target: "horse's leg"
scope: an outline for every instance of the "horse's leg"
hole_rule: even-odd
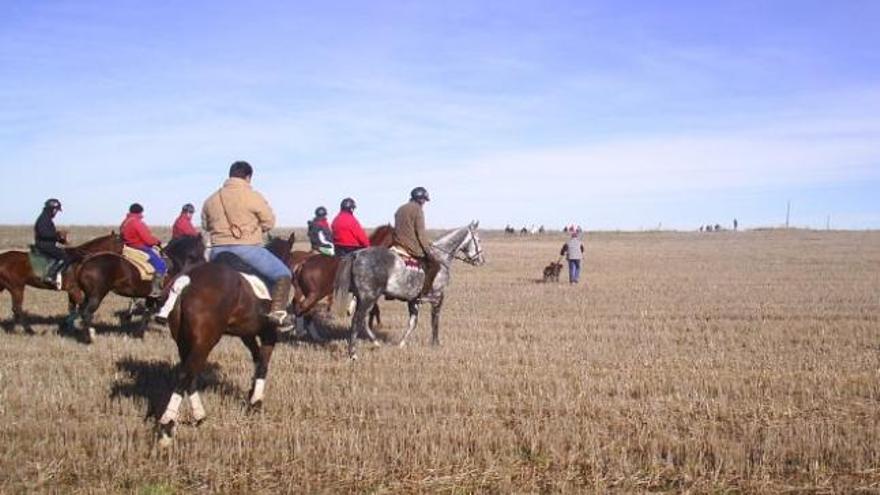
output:
[[[418,300],[412,300],[407,302],[408,306],[409,318],[408,327],[404,335],[401,339],[398,345],[400,348],[405,347],[406,343],[406,340],[416,327],[418,322],[419,308],[419,304]]]
[[[70,289],[68,292],[68,314],[62,323],[60,329],[61,332],[67,332],[73,329],[78,314],[77,309],[83,300],[83,295],[81,290],[77,289]]]
[[[299,316],[303,316],[303,321],[309,335],[318,342],[322,342],[327,340],[320,336],[314,328],[310,328],[311,318],[309,315],[322,296],[317,292],[319,291],[311,290],[298,307],[295,314]]]
[[[220,336],[219,332],[212,333],[205,330],[206,325],[202,325],[203,332],[196,328],[192,329],[189,335],[207,335],[202,339],[195,339],[191,342],[178,343],[179,352],[183,358],[176,372],[176,384],[165,411],[159,421],[160,435],[160,445],[166,446],[170,444],[174,426],[179,416],[179,408],[183,400],[183,396],[188,392],[192,394],[196,392],[196,379],[203,369],[208,355],[219,340]],[[197,395],[195,401],[190,400],[193,407],[193,415],[199,423],[206,415],[200,399]],[[183,332],[179,335],[178,340],[184,340],[188,338],[187,332]]]
[[[136,306],[137,300],[134,298],[129,299],[128,308],[120,315],[119,319],[121,325],[126,325],[130,323],[134,314]]]
[[[83,326],[83,333],[82,338],[85,343],[91,343],[95,335],[95,330],[93,326],[93,319],[94,315],[101,303],[103,299],[108,293],[108,288],[101,287],[91,294],[87,294],[87,298],[81,306],[80,312]]]
[[[25,287],[23,286],[14,286],[9,288],[12,301],[13,322],[12,331],[15,331],[16,327],[21,326],[24,331],[28,333],[34,333],[32,329],[27,321],[26,316],[23,310],[23,302]]]
[[[444,295],[441,293],[437,299],[431,304],[431,313],[432,335],[432,345],[440,345],[439,330],[440,310],[441,311],[444,299]]]
[[[264,332],[261,336],[261,341],[259,345],[255,336],[243,337],[243,341],[250,351],[255,365],[254,379],[249,404],[252,410],[258,410],[261,408],[265,390],[265,386],[269,364],[274,347],[277,340],[277,333],[273,330]]]
[[[310,314],[303,317],[303,321],[305,329],[310,337],[316,342],[321,343],[326,342],[327,339],[319,332],[316,327],[314,322],[314,318]]]
[[[382,325],[380,311],[378,304],[375,304],[373,308],[371,309],[369,317],[369,326],[372,330],[381,329]]]
[[[348,347],[350,360],[358,360],[356,351],[357,343],[357,337],[362,329],[365,329],[367,321],[367,314],[369,309],[375,302],[376,298],[364,296],[355,297],[356,303],[356,308],[352,318],[349,339],[349,345]]]

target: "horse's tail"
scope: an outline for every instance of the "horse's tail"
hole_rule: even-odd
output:
[[[342,258],[339,263],[336,273],[334,284],[334,289],[332,311],[335,316],[341,318],[345,316],[351,301],[352,269],[354,255],[349,255]]]

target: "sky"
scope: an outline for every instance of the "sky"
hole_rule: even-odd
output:
[[[269,200],[282,226],[302,226],[319,204],[335,213],[342,197],[356,198],[360,222],[369,226],[389,222],[414,186],[426,186],[433,200],[425,207],[428,227],[453,228],[477,218],[483,227],[580,224],[588,230],[696,229],[703,224],[729,225],[735,217],[744,228],[782,225],[790,201],[792,226],[880,229],[880,3],[875,0],[645,1],[370,1],[366,2],[102,1],[3,0],[0,11],[0,224],[33,223],[45,199],[56,196],[65,204],[57,224],[119,224],[132,201],[143,204],[148,225],[170,224],[184,202],[200,205],[223,181],[233,160],[248,160],[255,169],[253,186]]]

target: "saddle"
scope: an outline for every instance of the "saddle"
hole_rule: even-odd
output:
[[[55,260],[52,258],[44,254],[34,245],[30,245],[28,255],[31,266],[35,275],[43,280],[47,274],[48,270]]]
[[[122,257],[135,266],[142,280],[147,281],[151,281],[153,278],[155,273],[155,269],[149,262],[149,255],[142,251],[128,246],[123,246]]]
[[[223,263],[239,273],[242,277],[251,287],[256,297],[262,300],[271,300],[271,294],[269,290],[270,285],[269,281],[256,271],[256,270],[235,254],[228,252],[224,252],[217,255],[212,261],[216,263]]]
[[[422,262],[403,247],[395,244],[390,247],[389,250],[401,259],[407,269],[417,271],[424,271],[424,267]]]

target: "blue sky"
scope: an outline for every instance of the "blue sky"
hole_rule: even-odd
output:
[[[414,185],[427,186],[433,198],[426,211],[429,226],[454,227],[477,217],[486,226],[581,223],[588,229],[695,228],[700,224],[739,221],[745,227],[783,224],[786,201],[791,200],[793,225],[824,227],[829,214],[838,228],[880,228],[880,29],[880,1],[595,2],[591,1],[197,2],[146,1],[73,2],[8,0],[0,4],[0,162],[0,223],[32,223],[46,197],[60,197],[66,206],[59,224],[116,224],[133,200],[143,203],[149,224],[170,224],[183,202],[200,203],[221,184],[232,161],[245,158],[255,166],[254,186],[266,195],[283,225],[302,225],[319,203],[335,211],[343,196],[356,197],[363,224],[386,223]]]

